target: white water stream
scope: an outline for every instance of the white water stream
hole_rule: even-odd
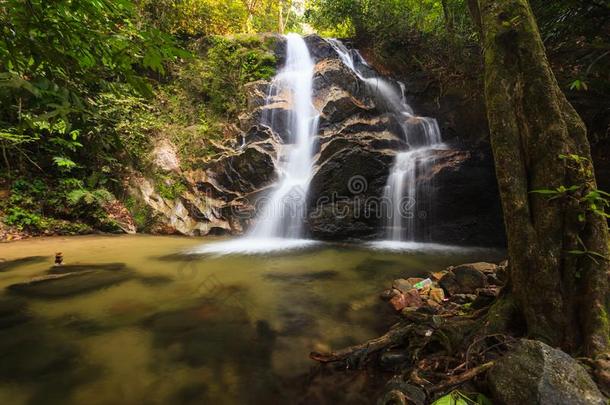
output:
[[[417,228],[418,216],[430,214],[426,211],[432,196],[430,182],[418,180],[418,176],[427,174],[434,159],[434,150],[444,149],[439,128],[436,119],[416,116],[406,100],[403,83],[393,82],[376,75],[358,51],[349,49],[341,42],[335,39],[328,40],[343,62],[347,66],[364,82],[375,97],[377,104],[382,104],[390,112],[394,114],[401,128],[409,149],[397,154],[387,182],[384,197],[391,204],[386,220],[386,239],[392,242],[413,242],[422,231]]]
[[[315,64],[302,37],[296,34],[287,34],[286,39],[286,63],[273,80],[266,104],[269,105],[286,96],[289,107],[289,119],[282,120],[272,115],[265,119],[275,133],[284,135],[283,139],[289,138],[284,146],[278,169],[279,178],[276,186],[263,203],[252,228],[245,237],[226,242],[204,246],[196,253],[254,253],[274,250],[291,249],[312,244],[313,241],[303,240],[303,224],[305,220],[308,188],[312,176],[314,143],[317,132],[319,116],[312,103],[312,83]]]

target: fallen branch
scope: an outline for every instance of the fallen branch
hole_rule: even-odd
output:
[[[384,335],[378,338],[370,340],[366,343],[349,347],[335,352],[328,353],[310,352],[310,358],[321,363],[326,363],[350,360],[356,359],[360,360],[372,354],[388,347],[403,343],[406,339],[409,332],[413,330],[413,325],[407,325],[394,328]]]

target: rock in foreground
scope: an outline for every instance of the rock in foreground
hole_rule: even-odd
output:
[[[490,388],[496,403],[500,405],[549,405],[553,404],[588,405],[605,405],[607,401],[601,393],[585,369],[575,360],[567,354],[551,347],[539,341],[529,340],[521,340],[513,352],[500,359],[490,371],[488,376]]]

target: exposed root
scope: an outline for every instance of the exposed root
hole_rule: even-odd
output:
[[[486,371],[494,365],[493,361],[479,365],[461,374],[452,376],[446,379],[445,381],[430,388],[428,388],[428,392],[432,394],[439,392],[443,392],[452,388],[459,385],[471,380],[478,375]]]
[[[492,367],[495,360],[509,350],[516,339],[503,333],[487,334],[490,322],[489,317],[496,317],[495,312],[488,307],[465,316],[444,317],[421,313],[410,313],[404,314],[406,324],[399,324],[382,336],[362,344],[329,353],[312,352],[309,357],[321,363],[345,362],[347,368],[362,368],[374,362],[383,351],[394,349],[408,353],[412,363],[406,362],[401,368],[404,380],[424,389],[429,399],[474,379]]]
[[[357,368],[364,364],[367,357],[381,350],[404,343],[409,333],[414,327],[413,325],[397,326],[381,337],[371,340],[363,344],[353,346],[334,352],[323,354],[324,353],[310,352],[310,358],[322,363],[326,363],[344,361],[348,362],[348,367],[353,368]]]

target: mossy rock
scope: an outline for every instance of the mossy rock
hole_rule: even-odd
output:
[[[513,351],[497,361],[494,367],[489,371],[488,380],[495,404],[504,405],[520,404],[525,405],[565,404],[578,405],[606,405],[607,401],[603,396],[585,369],[574,359],[567,354],[551,347],[539,341],[531,340],[521,340]]]

